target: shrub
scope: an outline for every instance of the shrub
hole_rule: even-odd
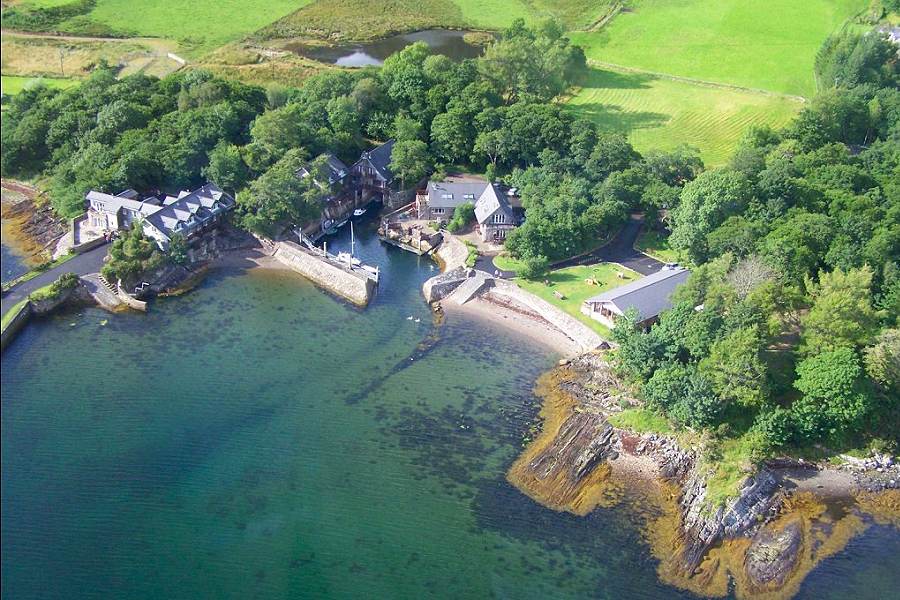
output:
[[[536,256],[525,259],[522,268],[519,268],[518,275],[527,279],[533,280],[546,273],[549,267],[549,260],[544,256]]]
[[[871,407],[873,399],[858,354],[852,348],[840,348],[836,350],[821,353],[801,361],[797,367],[797,378],[793,386],[804,395],[792,405],[792,411],[797,421],[799,436],[805,440],[813,439],[823,434],[838,435],[858,428]]]
[[[463,229],[475,218],[474,203],[463,203],[455,208],[452,219],[448,222],[447,227],[448,231],[454,233]]]
[[[676,363],[657,370],[643,387],[643,395],[649,407],[665,413],[678,422],[696,428],[706,427],[714,424],[721,414],[722,404],[714,392],[710,381],[693,366]]]
[[[773,448],[781,447],[788,443],[794,435],[794,423],[790,412],[780,407],[775,407],[777,408],[759,413],[752,427],[753,430],[759,433],[768,445]]]

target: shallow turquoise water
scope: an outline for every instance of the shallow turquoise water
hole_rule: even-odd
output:
[[[380,294],[365,312],[340,303],[290,273],[216,273],[190,295],[156,302],[147,315],[109,315],[92,308],[32,323],[2,356],[2,597],[7,598],[584,598],[678,598],[686,595],[657,582],[656,567],[625,509],[598,510],[584,519],[540,508],[506,483],[504,476],[538,410],[531,385],[557,357],[505,332],[456,317],[436,327],[419,294],[420,283],[434,272],[430,262],[382,246],[363,230],[360,255],[383,268]],[[900,543],[895,530],[874,527],[816,570],[800,593],[807,598],[882,598],[897,590]]]

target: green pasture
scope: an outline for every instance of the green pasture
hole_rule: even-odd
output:
[[[646,74],[593,69],[582,87],[567,103],[572,111],[597,123],[603,130],[624,133],[639,151],[672,149],[684,144],[698,148],[707,167],[726,162],[745,129],[752,124],[783,127],[799,110],[803,103],[787,97],[690,83]]]
[[[629,0],[629,10],[622,12],[598,32],[576,32],[571,35],[574,42],[584,47],[588,59],[662,73],[804,96],[812,96],[815,91],[813,68],[815,56],[825,38],[869,4],[869,0]]]
[[[166,38],[180,41],[187,49],[187,54],[196,56],[251,33],[308,4],[310,0],[192,0],[188,2],[177,2],[170,0],[97,0],[96,7],[87,15],[90,19],[104,24],[115,30],[138,36]]]
[[[613,263],[602,263],[594,265],[569,267],[552,271],[534,281],[521,278],[514,279],[519,286],[558,307],[589,326],[605,339],[609,339],[610,331],[606,326],[581,313],[581,305],[586,299],[639,278],[640,275],[620,265]],[[619,279],[616,274],[620,271],[626,274],[624,279]],[[587,280],[595,280],[599,285],[588,284]],[[553,292],[559,292],[564,298],[558,298]]]
[[[47,78],[15,76],[2,75],[0,78],[0,85],[3,94],[14,95],[31,86],[41,84],[45,85],[52,88],[58,88],[62,89],[78,85],[79,81],[75,79],[63,78]]]

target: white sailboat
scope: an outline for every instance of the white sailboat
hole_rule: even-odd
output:
[[[352,221],[351,224],[351,252],[339,252],[337,256],[338,260],[345,262],[352,267],[358,267],[362,265],[361,260],[355,257],[355,240]]]

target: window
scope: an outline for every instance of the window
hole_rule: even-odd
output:
[[[453,194],[448,194],[446,193],[441,195],[441,198],[447,200],[453,199]]]
[[[504,217],[503,213],[495,213],[492,217],[492,222],[496,224],[500,224],[504,223]]]
[[[463,197],[466,200],[473,200],[475,199],[475,195],[473,194],[464,194]]]
[[[433,208],[432,211],[433,214],[443,214],[445,213],[445,209],[443,208]]]

